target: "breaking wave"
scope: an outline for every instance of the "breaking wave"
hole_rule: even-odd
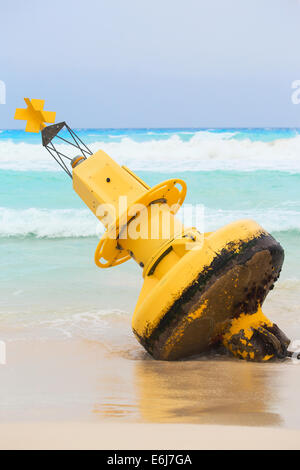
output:
[[[41,209],[33,208],[22,210],[4,208],[0,208],[0,237],[20,237],[33,236],[39,238],[63,238],[99,236],[103,231],[103,226],[88,210],[72,209]]]
[[[48,238],[68,238],[91,237],[98,237],[103,233],[104,229],[102,225],[93,215],[88,209],[40,209],[36,208],[24,209],[13,209],[0,207],[0,237],[25,237]],[[181,210],[178,215],[186,226],[196,225],[203,231],[210,231],[218,228],[233,221],[246,218],[255,220],[259,223],[267,230],[271,232],[294,231],[300,231],[300,212],[297,211],[277,209],[259,209],[241,211],[229,210],[220,210],[204,208],[204,213],[202,206],[194,206],[193,211],[187,210]],[[198,222],[195,225],[195,218]]]
[[[121,164],[125,164],[134,170],[170,171],[197,170],[235,170],[246,171],[258,169],[276,170],[300,172],[300,135],[289,138],[281,138],[270,142],[260,141],[253,141],[248,138],[240,139],[235,139],[232,133],[212,133],[208,131],[196,132],[189,140],[184,140],[176,134],[166,139],[156,139],[139,142],[128,137],[124,137],[118,141],[109,142],[99,141],[88,145],[94,153],[101,148]],[[0,144],[0,169],[5,169],[23,171],[35,170],[44,171],[62,171],[57,164],[40,144],[31,144],[23,142],[16,143],[11,140],[2,140]],[[69,147],[60,144],[59,148],[62,153],[69,152]]]

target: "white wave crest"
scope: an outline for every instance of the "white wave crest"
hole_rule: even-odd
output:
[[[56,238],[99,237],[104,231],[102,224],[86,209],[39,209],[35,208],[20,210],[0,207],[0,237],[20,237],[33,236],[39,238]],[[237,211],[231,210],[219,210],[204,208],[204,218],[202,217],[203,211],[203,206],[193,206],[192,211],[189,206],[178,213],[178,216],[186,226],[196,225],[202,231],[211,231],[239,219],[254,219],[270,232],[294,230],[300,231],[300,212],[295,211],[277,210],[278,209]],[[195,224],[195,219],[199,222]]]
[[[39,209],[33,208],[22,210],[4,208],[0,208],[0,237],[27,236],[34,236],[38,238],[82,237],[99,236],[103,231],[103,227],[91,213],[87,210],[63,209],[59,210]]]
[[[268,209],[238,210],[219,210],[205,209],[204,216],[205,231],[215,230],[220,227],[240,219],[252,219],[259,223],[263,227],[270,232],[291,231],[295,230],[300,232],[300,212],[293,210],[286,210],[274,208]]]
[[[300,171],[300,135],[287,139],[280,139],[270,142],[252,141],[248,139],[236,140],[230,133],[220,134],[201,131],[194,134],[189,141],[182,140],[178,135],[174,135],[168,139],[154,140],[137,142],[128,137],[122,138],[120,142],[94,142],[89,146],[94,153],[101,148],[121,164],[125,164],[135,170],[179,171],[188,170],[213,170],[217,169],[234,170],[276,169],[284,171]],[[21,170],[60,170],[58,165],[41,145],[24,143],[15,143],[11,141],[0,141],[0,169]],[[64,144],[57,146],[62,153],[70,154],[70,147]]]

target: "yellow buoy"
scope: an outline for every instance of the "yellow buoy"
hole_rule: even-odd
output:
[[[106,231],[99,243],[95,253],[95,262],[101,269],[116,266],[132,258],[143,270],[144,283],[133,315],[132,328],[139,341],[156,360],[176,360],[204,352],[212,345],[221,343],[233,354],[241,359],[266,361],[275,357],[286,357],[289,341],[279,328],[263,315],[261,307],[268,293],[278,278],[283,264],[284,253],[280,244],[256,222],[251,220],[241,220],[225,226],[214,232],[202,234],[194,227],[184,227],[176,215],[185,198],[187,189],[185,182],[177,178],[167,180],[151,188],[125,166],[120,166],[101,149],[87,158],[80,142],[79,147],[84,153],[71,159],[72,175],[66,170],[73,179],[73,188],[98,219],[104,224]],[[49,150],[47,146],[62,128],[64,123],[42,129],[43,145]]]

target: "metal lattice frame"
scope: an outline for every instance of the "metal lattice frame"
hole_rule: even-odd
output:
[[[65,122],[60,123],[45,127],[42,132],[42,141],[43,145],[63,170],[67,173],[70,178],[72,178],[72,174],[66,163],[70,162],[72,159],[58,150],[53,142],[53,138],[57,138],[66,143],[78,149],[78,150],[85,160],[86,158],[93,153],[91,151],[87,146]],[[70,141],[58,135],[58,134],[64,127],[69,133],[71,137]]]

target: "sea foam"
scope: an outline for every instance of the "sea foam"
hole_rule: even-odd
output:
[[[300,136],[274,140],[270,142],[258,141],[252,141],[248,138],[236,139],[233,133],[214,133],[207,131],[196,132],[189,140],[184,140],[176,134],[166,139],[156,139],[139,142],[127,137],[122,138],[119,142],[107,142],[99,141],[88,145],[93,152],[101,149],[108,153],[111,157],[135,170],[169,171],[200,170],[238,170],[273,169],[296,172],[300,172]],[[10,140],[0,140],[0,169],[25,171],[31,170],[62,171],[58,165],[41,145],[25,143],[16,143]],[[71,150],[65,143],[57,147],[63,153],[67,153]]]
[[[0,237],[25,237],[48,238],[68,238],[91,237],[99,237],[104,233],[104,228],[88,209],[40,209],[36,208],[24,209],[13,209],[0,207]],[[203,213],[203,206],[195,207],[194,214],[189,210],[180,210],[178,216],[186,226],[190,226],[194,225],[195,218],[202,221],[202,226],[197,225],[201,231],[212,231],[236,220],[243,219],[251,219],[255,220],[259,223],[267,230],[271,232],[294,231],[300,231],[300,212],[291,210],[273,209],[233,210],[220,210],[205,208]]]

